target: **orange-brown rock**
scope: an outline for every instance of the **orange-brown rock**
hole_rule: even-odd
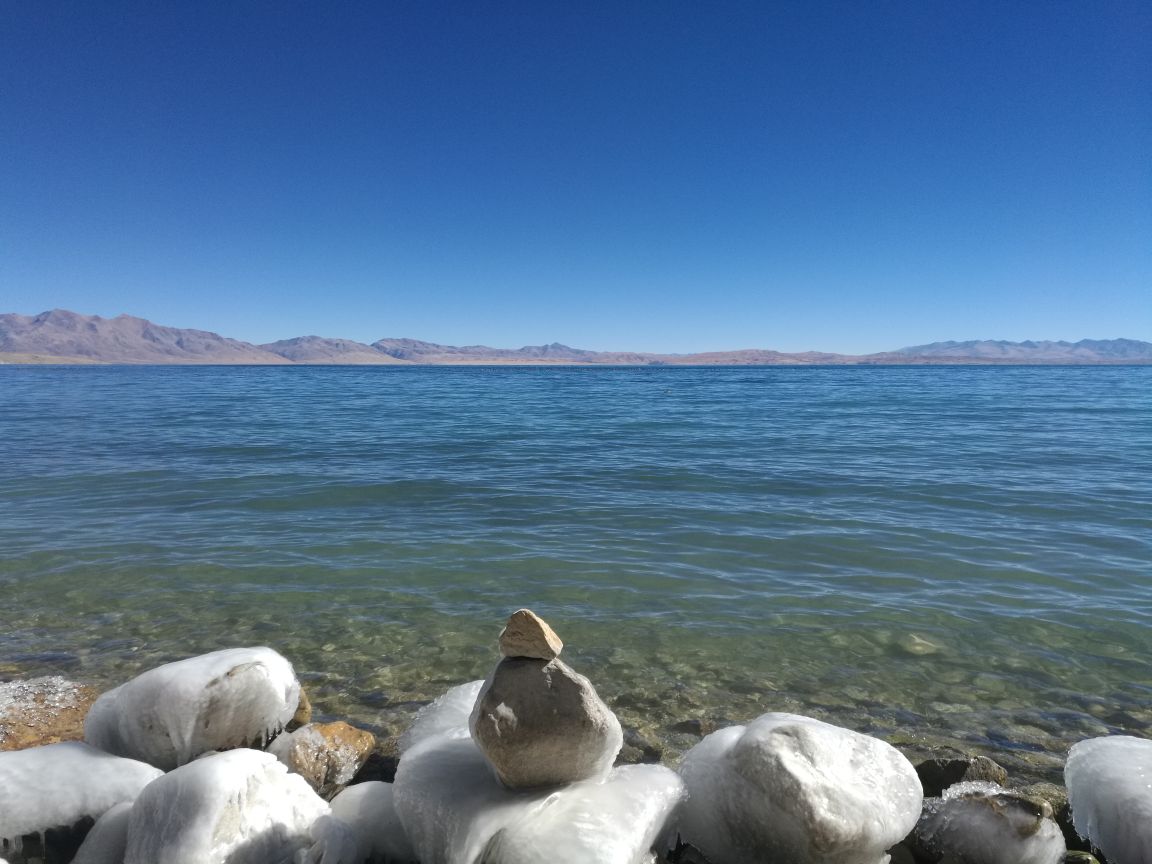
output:
[[[341,721],[325,724],[309,724],[291,733],[282,734],[267,748],[291,771],[302,776],[321,797],[330,798],[348,783],[364,764],[375,747],[375,738],[372,734]]]
[[[18,750],[65,741],[84,740],[83,722],[88,710],[99,694],[90,686],[68,681],[61,677],[53,676],[4,683],[0,683],[0,751]]]
[[[311,721],[312,715],[312,706],[305,690],[303,686],[301,686],[298,706],[296,711],[285,727],[285,731],[292,732],[306,725]]]

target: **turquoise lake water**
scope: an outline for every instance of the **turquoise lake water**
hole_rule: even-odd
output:
[[[423,701],[489,670],[504,616],[525,605],[549,619],[566,643],[564,659],[589,676],[635,734],[670,760],[696,740],[683,721],[723,725],[777,709],[811,714],[915,748],[943,742],[994,753],[1021,772],[1051,777],[1070,742],[1112,730],[1148,736],[1152,719],[1152,367],[443,368],[301,367],[6,367],[0,370],[0,677],[56,673],[109,686],[160,662],[226,646],[268,644],[293,660],[319,711],[395,735]]]

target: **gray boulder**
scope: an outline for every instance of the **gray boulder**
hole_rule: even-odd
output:
[[[469,720],[471,735],[505,787],[523,789],[557,785],[604,776],[609,770],[624,741],[619,721],[586,679],[557,658],[549,660],[513,657],[502,660],[484,683]]]

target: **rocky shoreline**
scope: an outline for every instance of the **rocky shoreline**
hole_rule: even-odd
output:
[[[1044,772],[1018,771],[1019,757],[875,738],[797,714],[768,713],[740,726],[689,716],[672,727],[692,744],[683,756],[620,720],[588,680],[559,659],[564,644],[550,627],[526,609],[511,617],[500,638],[501,660],[487,679],[453,688],[420,711],[402,735],[381,738],[342,720],[312,724],[310,706],[290,663],[271,649],[230,649],[159,667],[101,696],[91,687],[54,676],[0,683],[0,857],[12,864],[129,864],[290,861],[335,864],[382,862],[525,864],[529,861],[696,864],[743,864],[758,861],[835,864],[931,864],[947,859],[972,864],[1058,864],[1065,861],[1146,864],[1152,847],[1152,791],[1141,793],[1130,772],[1152,770],[1152,742],[1125,736],[1096,738],[1074,746],[1067,789]],[[71,792],[54,787],[52,778],[75,778]],[[175,833],[172,800],[183,801]],[[1081,833],[1113,856],[1106,860]]]

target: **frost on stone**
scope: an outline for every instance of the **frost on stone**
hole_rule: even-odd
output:
[[[87,835],[72,861],[72,864],[123,864],[126,849],[129,815],[132,804],[125,802],[111,808],[100,817]]]
[[[1062,864],[1066,851],[1062,832],[1052,817],[1051,806],[1008,791],[994,783],[975,781],[956,784],[945,790],[942,798],[932,798],[925,801],[921,817],[914,831],[914,844],[929,858],[976,864]]]
[[[116,804],[133,800],[150,783],[163,774],[159,770],[142,762],[111,755],[79,742],[65,742],[24,750],[0,753],[0,844],[14,848],[22,835],[39,833],[48,829],[72,825],[86,817],[97,819]]]
[[[367,859],[360,851],[360,845],[352,829],[340,820],[326,814],[315,821],[310,830],[311,847],[297,851],[294,860],[294,864],[362,864]]]
[[[394,787],[394,805],[420,864],[524,864],[547,861],[551,864],[637,864],[650,860],[650,847],[664,830],[667,817],[680,799],[684,788],[673,772],[659,766],[630,766],[613,770],[604,781],[585,781],[557,789],[514,791],[501,785],[472,738],[447,734],[426,739],[408,751],[400,762]]]
[[[377,781],[371,781],[347,787],[331,801],[332,815],[346,824],[357,838],[360,852],[360,860],[386,861],[390,864],[408,864],[415,861],[416,857],[395,807],[393,784]]]
[[[246,748],[206,756],[179,768],[153,782],[139,795],[130,812],[126,864],[290,864],[299,852],[312,847],[311,827],[320,817],[329,815],[329,807],[300,776],[293,775],[271,755]]]
[[[483,858],[483,864],[536,864],[546,861],[550,864],[642,864],[652,859],[651,850],[663,833],[669,817],[684,795],[684,784],[676,773],[660,765],[630,765],[616,768],[602,781],[583,781],[554,792],[514,823],[499,831],[490,842]]]
[[[468,734],[466,724],[464,736],[454,731],[424,739],[406,752],[399,764],[394,785],[394,799],[396,810],[418,860],[423,864],[473,864],[477,862],[492,836],[547,796],[547,792],[516,792],[507,790],[499,783],[486,759]]]
[[[258,647],[223,650],[164,665],[146,672],[102,696],[93,705],[85,721],[85,741],[101,749],[147,762],[165,770],[186,764],[204,752],[248,746],[269,740],[292,718],[299,702],[300,688],[290,662],[270,648]]]
[[[469,719],[485,680],[478,680],[451,688],[437,699],[419,711],[411,727],[401,737],[398,744],[401,755],[423,741],[439,735],[449,734],[455,737],[470,736]]]
[[[1152,864],[1152,741],[1129,736],[1114,736],[1084,740],[1071,748],[1064,771],[1075,830],[1103,852],[1110,864]]]
[[[911,764],[893,747],[877,739],[802,716],[775,713],[763,715],[745,727],[731,727],[709,735],[685,755],[680,770],[689,794],[678,825],[682,840],[695,846],[714,864],[752,864],[776,860],[799,864],[882,864],[889,859],[885,851],[905,837],[919,819],[923,797],[920,782]]]

